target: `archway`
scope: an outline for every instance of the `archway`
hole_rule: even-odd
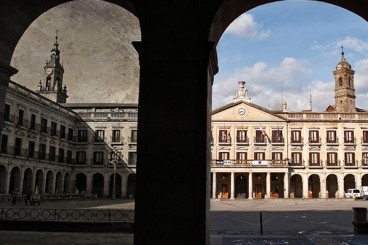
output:
[[[246,176],[242,174],[240,174],[235,177],[235,194],[234,192],[235,198],[245,198],[249,197],[248,190],[248,182]]]
[[[98,197],[103,197],[104,195],[104,178],[102,174],[101,173],[97,173],[93,175],[92,186],[92,194],[97,194]]]
[[[0,194],[6,194],[6,168],[2,165],[0,165]]]
[[[17,167],[13,167],[11,171],[9,183],[9,193],[13,193],[14,191],[18,192],[22,191],[20,189],[20,171],[19,167],[15,166]]]
[[[271,173],[271,197],[279,198],[284,198],[284,174],[282,173]]]
[[[54,193],[54,184],[53,186],[54,179],[54,175],[52,171],[50,170],[49,170],[46,175],[46,180],[45,193],[52,194]]]
[[[312,174],[308,179],[308,197],[311,198],[319,198],[320,196],[320,177],[316,174]]]
[[[122,179],[120,174],[118,173],[116,173],[115,182],[115,197],[121,197],[121,193]],[[112,197],[113,189],[113,182],[114,174],[111,174],[110,176],[109,193],[110,197]]]
[[[64,191],[63,189],[62,174],[59,170],[56,175],[55,191],[55,193],[63,193]]]
[[[66,173],[64,176],[64,193],[69,193],[73,192],[71,190],[70,184],[72,183],[70,183],[71,181],[71,177],[69,173]]]
[[[87,178],[85,174],[81,173],[78,173],[76,176],[75,193],[79,194],[80,193],[86,193]]]
[[[127,184],[127,188],[126,197],[129,198],[134,198],[135,196],[136,179],[136,174],[132,173],[130,175],[129,173]]]
[[[32,192],[33,191],[32,186],[32,170],[29,168],[28,167],[24,173],[23,182],[23,186],[22,193],[26,193],[30,188]]]
[[[326,188],[328,193],[327,198],[336,198],[338,195],[338,183],[337,176],[335,174],[331,174],[327,176],[326,181]]]
[[[34,192],[36,194],[43,193],[41,194],[45,193],[44,184],[43,185],[44,176],[43,172],[40,168],[36,173],[36,177],[35,181]]]
[[[290,198],[303,198],[303,183],[302,178],[299,174],[295,174],[291,176],[290,181]]]
[[[344,178],[344,189],[345,193],[348,189],[354,189],[356,187],[355,182],[355,178],[353,174],[347,174]]]
[[[364,174],[362,177],[361,182],[361,186],[368,186],[368,174]]]

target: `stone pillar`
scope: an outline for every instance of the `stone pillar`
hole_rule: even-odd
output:
[[[127,187],[128,175],[125,173],[124,173],[120,176],[122,176],[121,179],[121,197],[124,198],[126,197],[127,193]]]
[[[212,181],[212,196],[213,198],[217,198],[216,191],[217,187],[216,189],[217,185],[217,181],[216,176],[217,178],[217,173],[215,172],[213,172],[212,175],[213,176]]]
[[[248,179],[248,199],[253,199],[253,174],[250,172],[248,176],[249,176]]]
[[[327,198],[327,194],[326,193],[327,189],[326,182],[326,176],[325,174],[321,174],[320,177],[320,184],[321,182],[320,190],[321,194],[320,192],[320,198]]]
[[[265,198],[270,198],[271,196],[271,176],[270,172],[267,172],[266,179],[266,193]]]
[[[234,190],[235,190],[234,186],[235,188],[234,172],[231,172],[231,188],[230,199],[235,199]]]
[[[20,194],[22,194],[26,192],[26,190],[23,190],[24,177],[24,173],[25,169],[21,166],[20,167],[20,171],[19,186],[19,190]]]
[[[362,182],[361,179],[360,174],[357,174],[354,176],[355,180],[355,184],[356,182],[355,188],[361,190],[362,186]]]
[[[337,174],[338,180],[338,194],[337,198],[343,198],[344,196],[345,191],[344,188],[344,178],[343,174]]]
[[[308,176],[309,175],[305,174],[302,176],[303,186],[303,198],[309,198],[308,193],[309,190],[308,189],[309,185],[308,187]]]
[[[92,174],[86,174],[86,194],[91,194],[92,192],[92,186],[93,178]]]
[[[110,193],[109,194],[110,184],[110,173],[109,171],[106,175],[105,173],[104,180],[104,184],[103,195],[106,197],[108,197]]]
[[[284,175],[284,198],[289,198],[289,172],[285,172]]]

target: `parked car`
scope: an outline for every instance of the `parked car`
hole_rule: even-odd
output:
[[[362,193],[361,191],[362,195],[362,198],[366,198],[364,199],[368,200],[368,186],[362,186]]]
[[[345,198],[361,198],[362,196],[361,191],[358,189],[348,189],[345,193]]]

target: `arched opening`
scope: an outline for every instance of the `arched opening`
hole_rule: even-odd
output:
[[[368,186],[368,174],[364,174],[362,177],[361,181],[361,185],[364,186]]]
[[[282,173],[271,173],[271,194],[270,192],[271,197],[278,198],[284,198],[284,174]]]
[[[302,178],[299,174],[295,174],[291,176],[290,181],[290,198],[303,198],[303,185]]]
[[[127,184],[127,190],[126,197],[129,198],[134,198],[135,196],[136,179],[136,174],[132,173],[130,175],[129,173]]]
[[[32,186],[32,171],[29,167],[24,173],[23,182],[23,186],[22,193],[24,194],[30,189],[33,193]]]
[[[50,170],[49,170],[46,175],[46,180],[45,193],[52,194],[55,192],[54,189],[54,184],[53,186],[54,180],[54,175],[52,171]]]
[[[78,173],[76,176],[75,189],[75,193],[78,194],[82,193],[86,193],[87,179],[86,175],[82,173]]]
[[[0,194],[6,194],[6,168],[2,165],[0,165]]]
[[[71,188],[71,177],[69,173],[66,173],[64,176],[64,192],[67,193],[72,193]]]
[[[97,173],[93,175],[92,186],[92,194],[94,194],[101,198],[102,197],[104,196],[104,192],[103,194],[104,188],[104,178],[102,174],[98,173]]]
[[[245,198],[249,197],[248,190],[248,181],[245,175],[241,174],[235,177],[235,198]]]
[[[308,198],[319,198],[320,196],[320,177],[316,174],[312,174],[308,179]]]
[[[64,192],[63,187],[62,177],[62,173],[59,171],[58,173],[57,171],[56,178],[55,193],[62,193]]]
[[[13,167],[10,174],[9,187],[9,193],[13,193],[14,191],[16,192],[20,192],[20,171],[19,167]]]
[[[354,189],[356,187],[355,182],[355,178],[353,174],[347,174],[344,178],[344,189],[345,193],[348,189]]]
[[[326,197],[329,198],[336,198],[338,195],[338,183],[337,176],[335,174],[331,174],[327,176],[326,181],[326,185],[327,193]]]
[[[115,180],[115,197],[121,197],[121,191],[122,179],[120,174],[116,173]],[[111,174],[110,177],[109,194],[111,198],[112,196],[114,187],[113,182],[114,184],[114,174]]]
[[[43,172],[40,168],[36,173],[35,185],[34,188],[35,188],[34,191],[35,194],[41,194],[45,193],[44,184],[43,185],[44,176]]]
[[[253,176],[253,180],[254,189],[253,187],[254,193],[254,198],[265,198],[266,192],[266,180],[267,174],[265,173],[254,173]]]

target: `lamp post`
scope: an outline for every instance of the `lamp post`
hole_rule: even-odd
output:
[[[110,163],[113,167],[113,182],[112,197],[113,201],[116,197],[116,168],[119,163],[120,158],[119,158],[118,153],[115,148],[111,153],[110,156]]]

